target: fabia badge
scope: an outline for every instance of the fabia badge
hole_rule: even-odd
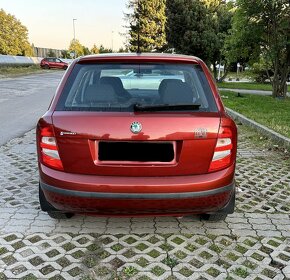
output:
[[[200,138],[198,139],[203,138],[207,138],[207,133],[208,133],[206,128],[196,128],[194,131],[195,138]]]
[[[137,122],[134,122],[132,123],[130,128],[132,133],[137,134],[142,130],[142,126],[141,123],[140,123],[136,121]]]

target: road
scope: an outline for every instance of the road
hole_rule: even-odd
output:
[[[44,114],[48,107],[58,85],[64,73],[63,71],[55,71],[51,73],[30,75],[14,78],[0,79],[0,119],[1,123],[0,130],[0,146],[14,138],[22,135],[33,128],[36,124],[39,118]]]

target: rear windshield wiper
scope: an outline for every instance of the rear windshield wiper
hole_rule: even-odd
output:
[[[178,111],[179,109],[180,111],[187,110],[185,111],[197,110],[199,109],[201,105],[199,104],[162,104],[150,105],[146,105],[134,104],[134,111],[146,112],[147,111],[170,111],[174,110]]]

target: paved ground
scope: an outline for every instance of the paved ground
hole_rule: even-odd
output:
[[[39,117],[43,115],[47,109],[51,99],[61,78],[65,71],[53,71],[50,73],[29,75],[15,78],[0,79],[0,118],[1,122],[0,131],[0,145],[2,145],[8,141],[18,136],[20,136],[34,127]]]
[[[15,139],[0,148],[0,279],[157,279],[290,279],[290,175],[289,154],[277,151],[270,151],[264,146],[257,134],[240,126],[240,139],[237,169],[237,180],[239,188],[236,213],[230,216],[223,222],[205,222],[196,217],[173,218],[169,217],[155,218],[103,218],[78,216],[66,221],[53,220],[39,210],[37,191],[38,186],[35,147],[33,130],[20,138]]]

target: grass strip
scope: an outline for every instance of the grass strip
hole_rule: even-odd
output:
[[[17,76],[32,74],[37,73],[44,73],[48,71],[49,70],[45,70],[41,69],[39,65],[20,66],[1,66],[0,64],[0,78],[16,77]]]
[[[216,85],[220,88],[233,89],[238,89],[255,90],[259,90],[272,91],[272,87],[271,84],[267,83],[265,84],[249,82],[221,82],[223,83],[219,83]],[[288,85],[288,92],[290,92],[290,85]]]
[[[221,96],[223,100],[224,105],[229,108],[237,112],[242,114],[251,119],[289,138],[290,138],[290,97],[283,100],[279,99],[275,99],[270,96],[266,96],[247,94],[243,94],[239,98],[236,93],[228,91],[221,91]]]

